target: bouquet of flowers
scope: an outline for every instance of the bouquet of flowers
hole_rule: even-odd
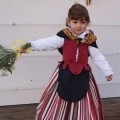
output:
[[[8,49],[4,47],[1,45],[0,46],[0,70],[2,70],[2,76],[7,76],[7,72],[10,72],[12,75],[12,70],[14,69],[14,65],[16,60],[18,57],[19,55],[20,57],[21,53],[26,52],[30,52],[31,50],[30,51],[31,44],[29,43],[27,43],[21,46],[16,50]]]

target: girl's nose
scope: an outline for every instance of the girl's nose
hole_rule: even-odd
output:
[[[81,27],[81,23],[78,23],[77,27]]]

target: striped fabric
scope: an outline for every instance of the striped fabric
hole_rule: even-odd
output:
[[[90,73],[90,78],[89,89],[87,93],[86,97],[79,101],[74,103],[75,102],[68,102],[61,99],[58,95],[56,91],[58,83],[57,81],[58,73],[58,69],[56,69],[49,83],[42,96],[39,104],[37,108],[36,116],[36,120],[103,120],[103,116],[101,103],[100,96],[98,90],[98,88],[95,82],[95,80],[91,72]]]

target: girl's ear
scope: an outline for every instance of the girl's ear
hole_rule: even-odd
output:
[[[66,25],[69,26],[69,18],[66,18]]]

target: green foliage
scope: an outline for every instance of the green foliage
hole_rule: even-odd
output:
[[[12,70],[15,68],[13,67],[17,58],[17,55],[19,51],[17,50],[15,51],[11,49],[8,49],[4,47],[1,45],[0,46],[0,70],[2,70],[2,76],[6,76],[8,71],[9,72],[12,74]],[[23,50],[24,52],[27,48],[31,47],[31,44],[30,43],[27,43],[21,47],[21,53],[19,54],[21,54]]]

